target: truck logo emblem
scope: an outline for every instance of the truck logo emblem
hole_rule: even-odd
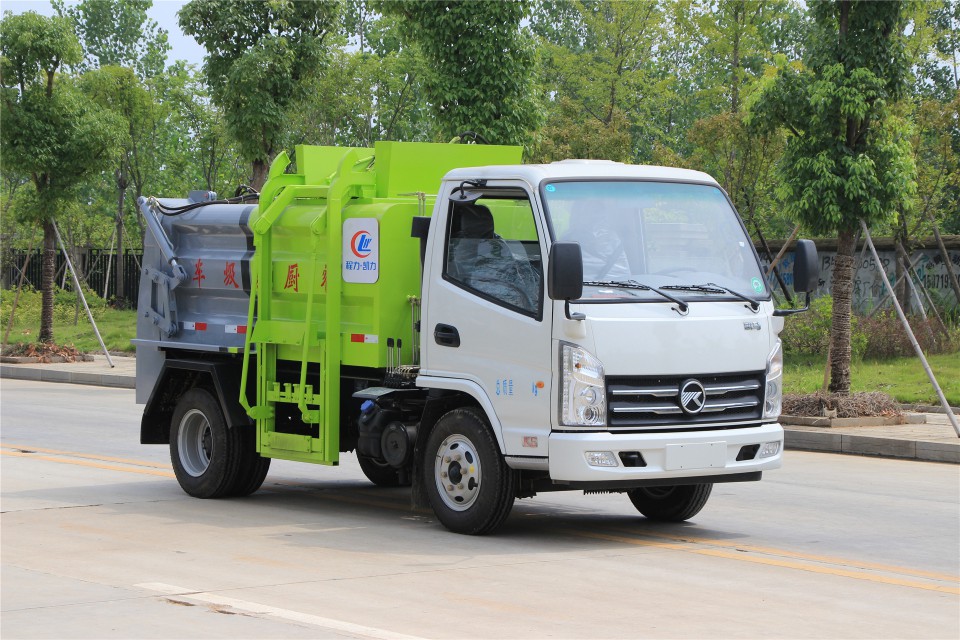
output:
[[[679,390],[679,396],[681,409],[687,414],[692,415],[698,414],[704,408],[705,402],[705,390],[702,384],[697,380],[691,379],[682,383]]]
[[[749,331],[750,330],[761,330],[761,325],[759,322],[751,321],[744,321],[743,325],[745,330]]]
[[[367,230],[360,230],[351,238],[351,249],[353,254],[359,258],[365,258],[371,255],[373,239]]]

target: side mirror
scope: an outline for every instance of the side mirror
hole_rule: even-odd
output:
[[[797,241],[795,252],[795,260],[793,270],[794,290],[799,293],[806,293],[805,307],[798,309],[774,309],[773,316],[784,317],[807,311],[810,306],[811,292],[815,291],[819,283],[819,258],[814,242],[810,240],[802,239]]]
[[[573,320],[582,320],[586,317],[579,313],[571,314],[569,308],[569,301],[579,299],[583,292],[583,264],[581,246],[575,242],[556,242],[550,247],[547,277],[547,288],[548,296],[554,300],[564,300],[566,317]]]
[[[795,251],[795,259],[793,271],[794,291],[804,293],[814,292],[819,284],[819,262],[817,250],[813,241],[802,239],[797,241]]]
[[[556,242],[550,247],[547,280],[548,296],[555,300],[568,300],[581,298],[583,289],[583,266],[581,246],[575,242]]]

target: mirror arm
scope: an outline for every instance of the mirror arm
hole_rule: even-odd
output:
[[[585,314],[579,312],[571,313],[570,308],[570,300],[566,298],[565,303],[565,315],[568,320],[582,321],[586,319]]]
[[[779,317],[785,317],[808,311],[810,307],[810,299],[811,293],[806,291],[805,307],[798,309],[775,309],[772,316]]]

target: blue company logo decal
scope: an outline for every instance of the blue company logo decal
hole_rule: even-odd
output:
[[[759,294],[763,292],[764,288],[762,281],[758,278],[754,277],[751,281],[752,286],[755,292]]]
[[[546,185],[545,190],[548,192],[554,192],[556,189],[555,185],[549,184],[550,185]]]
[[[354,255],[359,258],[365,258],[369,256],[372,251],[371,247],[374,240],[367,230],[360,230],[351,238],[351,249]]]

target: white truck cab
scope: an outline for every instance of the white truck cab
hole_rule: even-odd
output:
[[[647,515],[684,520],[701,509],[713,482],[754,480],[782,463],[783,431],[778,422],[782,391],[781,318],[777,315],[751,240],[727,195],[710,176],[696,171],[595,161],[566,161],[547,165],[500,166],[453,170],[445,177],[432,218],[424,265],[422,362],[417,387],[463,392],[476,400],[509,469],[544,474],[535,491],[545,487],[627,491],[655,504]],[[473,493],[443,479],[451,475],[448,462],[435,465],[436,502],[454,508],[479,497],[481,483]],[[462,434],[458,446],[477,457],[476,444]],[[443,458],[457,449],[448,446],[425,453]]]

